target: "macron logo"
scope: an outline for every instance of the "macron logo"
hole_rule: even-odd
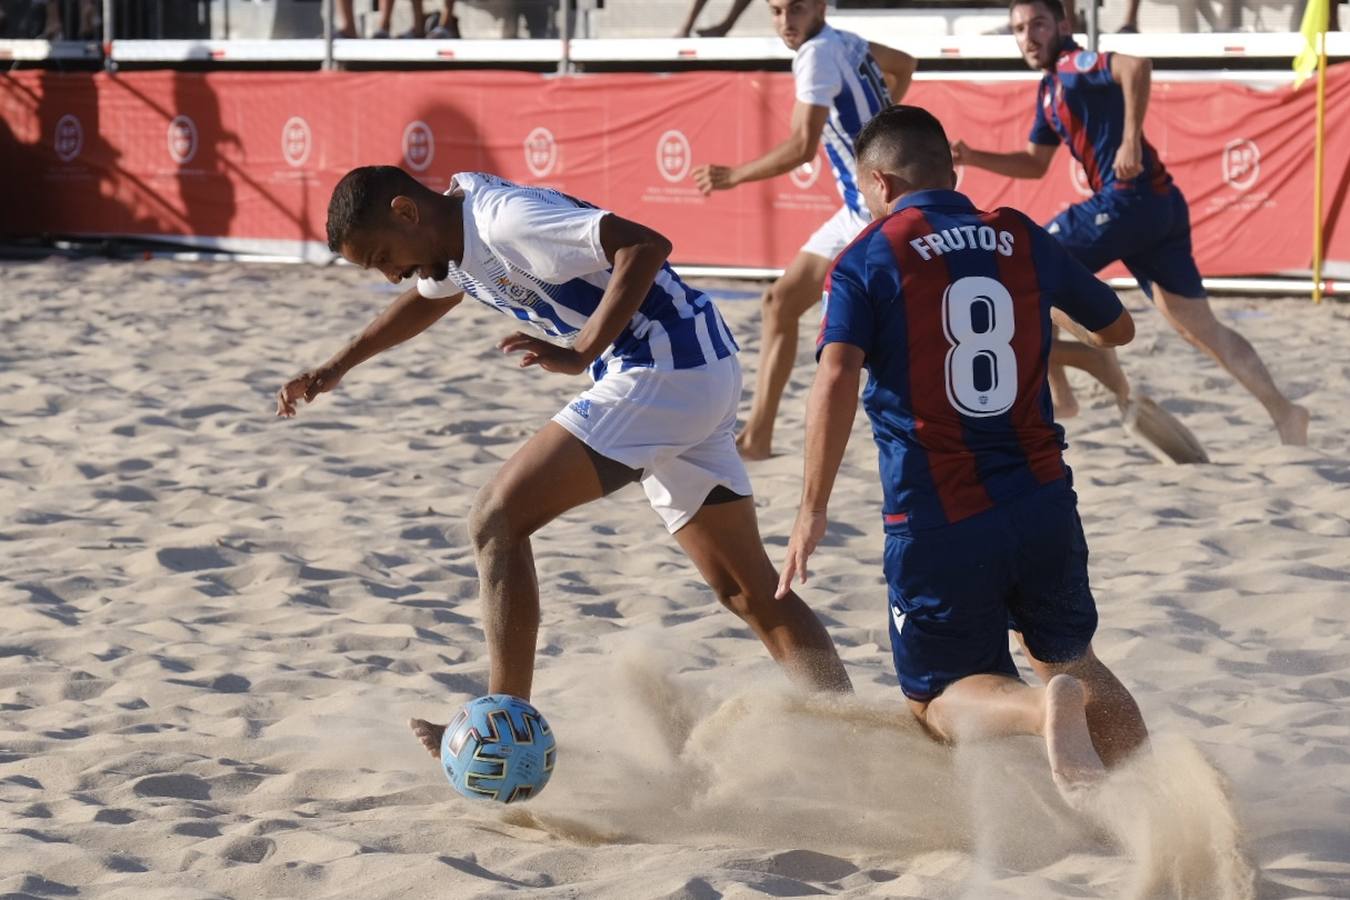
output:
[[[589,419],[591,407],[591,400],[582,398],[574,401],[570,404],[570,408],[580,416],[585,419]]]

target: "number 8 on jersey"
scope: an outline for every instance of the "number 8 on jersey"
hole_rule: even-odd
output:
[[[943,296],[943,326],[949,346],[945,369],[947,396],[952,406],[965,416],[980,417],[1001,415],[1012,408],[1016,400],[1018,381],[1016,356],[1011,344],[1014,333],[1014,309],[1011,295],[1004,285],[995,279],[983,276],[966,276],[949,285]]]

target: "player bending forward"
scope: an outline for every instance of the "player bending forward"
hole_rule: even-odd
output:
[[[741,385],[736,343],[709,297],[683,284],[666,262],[671,243],[657,232],[554,191],[517,185],[492,175],[460,172],[440,195],[393,166],[354,169],[335,187],[328,213],[329,246],[362,268],[379,270],[394,284],[417,275],[419,280],[330,361],[291,380],[278,393],[278,415],[294,416],[297,401],[332,390],[352,367],[424,331],[459,303],[466,294],[534,328],[536,335],[515,332],[497,344],[504,353],[522,353],[521,364],[571,376],[589,372],[594,382],[519,449],[478,493],[469,516],[469,535],[476,557],[490,665],[489,692],[531,697],[540,600],[529,537],[553,518],[640,480],[652,506],[723,604],[744,620],[792,677],[817,690],[850,690],[849,679],[823,625],[794,593],[775,595],[776,573],[761,544],[748,476],[734,445],[734,426]],[[442,726],[413,719],[414,732],[433,755],[438,755]]]
[[[1097,615],[1088,581],[1087,550],[1046,380],[1053,318],[1094,346],[1116,346],[1133,339],[1133,322],[1114,294],[1027,217],[1011,209],[980,212],[955,187],[953,163],[943,126],[922,108],[897,105],[865,126],[856,144],[860,185],[875,220],[836,261],[829,278],[818,348],[819,367],[809,399],[803,493],[779,587],[785,597],[795,575],[805,580],[807,560],[825,533],[827,505],[855,416],[861,368],[870,373],[863,399],[879,449],[892,648],[899,682],[913,712],[930,732],[946,741],[1014,733],[1045,736],[1055,782],[1069,795],[1141,746],[1148,733],[1129,692],[1092,652]],[[1045,688],[1022,683],[1009,650],[1010,621]]]

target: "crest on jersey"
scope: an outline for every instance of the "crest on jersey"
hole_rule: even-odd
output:
[[[1092,71],[1098,60],[1098,52],[1084,50],[1077,53],[1074,58],[1074,66],[1081,72],[1087,72]]]

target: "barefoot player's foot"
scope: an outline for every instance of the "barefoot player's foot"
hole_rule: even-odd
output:
[[[1073,676],[1062,674],[1051,679],[1046,688],[1044,732],[1053,778],[1063,797],[1072,804],[1082,796],[1082,792],[1101,781],[1105,774],[1105,767],[1093,746],[1087,724],[1085,710],[1085,692],[1081,682]]]
[[[446,726],[433,724],[421,719],[411,718],[409,724],[413,733],[431,756],[439,760],[441,743]]]
[[[743,459],[749,461],[765,460],[771,457],[771,444],[767,441],[755,441],[748,432],[743,432],[736,437],[737,450]]]
[[[1276,425],[1282,444],[1298,446],[1305,446],[1307,442],[1307,437],[1310,420],[1310,413],[1305,407],[1290,403],[1288,412],[1276,421]]]

